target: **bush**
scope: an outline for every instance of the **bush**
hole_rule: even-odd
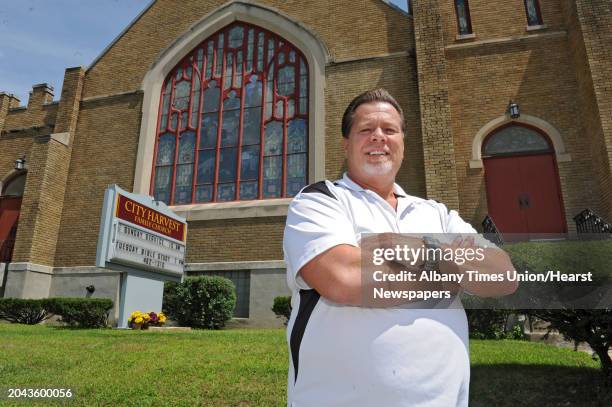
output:
[[[171,318],[176,320],[176,315],[181,308],[181,305],[179,292],[183,287],[180,283],[173,281],[166,281],[164,284],[164,286],[162,312]]]
[[[224,327],[226,322],[231,319],[236,303],[236,296],[234,284],[229,279],[215,276],[188,277],[181,283],[176,285],[168,284],[164,290],[164,311],[181,325],[198,328],[217,329]]]
[[[284,318],[284,324],[287,325],[292,310],[291,303],[291,296],[279,296],[274,298],[272,310],[279,318]]]
[[[500,309],[466,309],[470,337],[474,339],[502,339],[506,338],[506,325],[508,318],[512,311]]]
[[[0,319],[6,320],[12,323],[18,323],[32,325],[37,324],[51,317],[52,315],[47,308],[48,299],[30,299],[8,298],[0,298]]]
[[[48,311],[54,314],[60,316],[60,321],[65,323],[72,327],[92,328],[107,327],[108,315],[113,306],[113,301],[109,299],[99,298],[94,299],[90,298],[52,298],[48,300]]]
[[[596,286],[600,284],[604,287],[609,287],[612,270],[612,240],[608,239],[588,241],[533,242],[508,245],[504,247],[512,258],[513,265],[518,269],[527,269],[536,273],[548,270],[559,270],[571,272],[592,273]],[[609,354],[612,343],[612,309],[534,309],[539,307],[534,306],[522,312],[550,323],[549,330],[556,330],[567,339],[576,343],[584,342],[588,343],[598,356],[607,384],[612,386],[612,360]],[[609,304],[609,297],[600,297],[603,304]],[[555,287],[551,283],[547,287]],[[558,284],[560,288],[564,285]]]
[[[612,309],[581,310],[563,309],[553,309],[549,310],[530,310],[529,314],[550,323],[549,327],[549,331],[556,330],[562,334],[566,340],[570,340],[576,343],[584,342],[588,343],[598,356],[607,384],[612,387],[612,360],[609,352],[612,345]]]

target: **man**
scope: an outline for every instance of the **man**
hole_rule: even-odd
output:
[[[363,233],[475,233],[474,229],[462,220],[455,211],[448,211],[444,205],[407,195],[395,181],[404,156],[404,119],[401,107],[385,89],[377,89],[360,94],[348,106],[343,116],[342,133],[348,169],[341,180],[319,182],[306,187],[296,196],[289,209],[284,239],[284,248],[288,282],[292,292],[292,313],[288,326],[290,365],[288,389],[288,405],[293,407],[316,406],[386,406],[468,406],[469,364],[467,322],[463,309],[418,309],[395,306],[384,308],[364,308],[360,241]],[[479,295],[503,295],[517,288],[511,283],[494,286],[478,286],[465,283],[462,288]],[[499,267],[512,267],[506,254],[494,248],[488,252],[489,259]],[[440,264],[440,268],[459,273],[464,272],[453,265]]]

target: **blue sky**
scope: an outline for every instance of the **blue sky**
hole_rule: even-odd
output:
[[[88,66],[121,31],[149,4],[151,0],[1,0],[0,10],[0,91],[12,93],[19,97],[22,105],[27,104],[28,95],[33,84],[46,82],[55,88],[56,100],[59,96],[65,68],[79,66]],[[407,0],[389,0],[405,10]]]

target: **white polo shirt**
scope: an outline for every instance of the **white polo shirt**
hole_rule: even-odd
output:
[[[416,309],[396,308],[376,309],[339,305],[324,298],[308,286],[298,273],[303,266],[316,256],[339,244],[358,245],[362,233],[477,233],[457,213],[434,201],[409,196],[396,184],[393,189],[398,199],[397,211],[373,191],[363,189],[346,175],[338,182],[323,181],[304,188],[295,198],[289,208],[283,243],[287,270],[287,280],[292,292],[292,312],[287,329],[290,357],[288,384],[288,407],[364,407],[383,406],[438,407],[467,406],[470,375],[467,320],[463,309]]]

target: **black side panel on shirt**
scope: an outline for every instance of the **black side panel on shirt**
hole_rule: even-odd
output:
[[[294,381],[297,381],[299,358],[299,351],[302,339],[309,319],[321,295],[316,290],[312,289],[310,290],[300,290],[300,302],[297,316],[293,326],[290,338],[290,343],[291,355],[293,363],[295,376]]]
[[[321,193],[333,199],[337,199],[331,192],[327,186],[325,181],[320,181],[318,182],[310,185],[306,187],[302,190],[302,193]]]

